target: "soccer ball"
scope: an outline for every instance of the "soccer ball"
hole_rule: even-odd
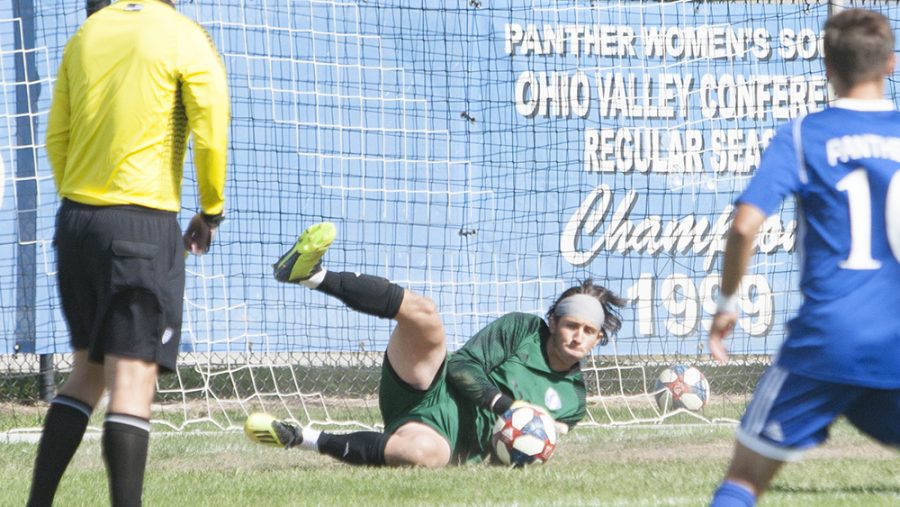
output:
[[[684,408],[693,411],[697,411],[704,407],[709,398],[710,391],[708,382],[703,373],[694,366],[686,365],[674,365],[663,370],[658,377],[655,384],[656,399],[660,409],[664,412],[675,409]]]
[[[503,464],[518,467],[533,464],[540,464],[545,462],[551,457],[557,442],[557,432],[553,418],[539,407],[528,405],[510,409],[500,416],[493,427],[492,446],[496,458]]]

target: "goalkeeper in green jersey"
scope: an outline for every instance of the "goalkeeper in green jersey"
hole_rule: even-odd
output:
[[[261,413],[252,414],[244,424],[248,437],[255,442],[288,448],[309,448],[351,464],[400,466],[416,465],[434,468],[484,459],[489,454],[492,427],[497,417],[519,401],[543,407],[565,432],[586,415],[585,388],[579,364],[598,344],[606,344],[608,336],[618,331],[621,324],[617,311],[625,302],[607,289],[587,281],[562,293],[547,313],[547,322],[535,315],[520,313],[505,314],[481,330],[456,352],[448,355],[445,333],[439,313],[432,300],[379,277],[323,270],[319,262],[335,237],[335,226],[327,222],[312,226],[303,233],[295,246],[274,265],[277,281],[300,284],[338,298],[350,308],[373,316],[396,320],[384,357],[378,400],[384,423],[384,432],[360,431],[347,434],[337,434],[302,428]]]

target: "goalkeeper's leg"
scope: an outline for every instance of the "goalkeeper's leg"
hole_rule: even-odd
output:
[[[299,283],[337,298],[356,311],[382,318],[394,319],[397,323],[387,347],[387,356],[398,376],[415,389],[425,390],[431,385],[446,356],[446,341],[441,319],[433,302],[429,299],[380,277],[349,272],[331,272],[321,267],[321,260],[337,234],[333,225],[327,221],[310,227],[302,234],[293,248],[282,256],[274,266],[276,279],[284,282]]]
[[[257,443],[290,449],[295,447],[314,450],[350,464],[377,466],[385,465],[385,449],[389,435],[380,432],[364,431],[342,434],[335,434],[318,431],[308,427],[302,428],[287,421],[279,421],[268,414],[254,413],[245,421],[245,433],[249,439]]]
[[[322,269],[322,280],[315,289],[338,298],[351,308],[367,314],[396,320],[396,325],[388,343],[386,354],[396,374],[405,382],[415,389],[426,390],[432,383],[446,356],[446,341],[443,326],[435,304],[429,299],[380,277],[345,272],[335,273]]]
[[[432,384],[446,357],[446,342],[444,329],[436,306],[430,299],[380,277],[344,272],[339,273],[323,270],[322,282],[314,288],[339,299],[349,307],[360,312],[384,318],[391,318],[397,322],[387,346],[386,354],[396,374],[414,389],[425,390]]]
[[[299,238],[296,244],[273,265],[275,278],[282,282],[299,284],[320,291],[337,298],[354,310],[381,318],[394,318],[399,311],[404,295],[403,288],[380,277],[348,272],[330,272],[321,267],[321,259],[336,237],[336,227],[331,222],[323,222],[307,228]]]
[[[303,428],[286,421],[279,421],[267,414],[254,413],[245,422],[245,434],[254,442],[288,449],[298,447],[317,451],[349,464],[372,466],[423,466],[434,468],[444,466],[450,461],[450,449],[446,441],[432,429],[422,423],[410,422],[405,424],[392,434],[368,431],[361,431],[343,434],[338,434],[314,430],[308,427]]]

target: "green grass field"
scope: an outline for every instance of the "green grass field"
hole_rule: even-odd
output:
[[[733,427],[695,424],[652,427],[580,428],[565,437],[550,464],[521,470],[485,465],[449,468],[436,471],[417,469],[376,469],[346,466],[321,455],[298,450],[287,451],[250,444],[240,432],[157,434],[152,437],[144,500],[146,506],[261,506],[348,505],[382,506],[459,505],[621,506],[704,505],[719,481],[731,452]],[[805,461],[786,467],[760,505],[769,506],[900,506],[900,455],[874,444],[843,422],[835,427],[829,444],[810,453]],[[107,501],[106,479],[98,438],[85,440],[61,484],[56,506],[104,505]],[[0,505],[24,505],[36,446],[31,443],[0,444]]]

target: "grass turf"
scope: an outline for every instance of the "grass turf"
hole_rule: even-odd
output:
[[[374,506],[463,505],[608,506],[705,505],[720,479],[731,453],[733,428],[719,425],[665,425],[657,427],[588,428],[575,430],[563,440],[554,458],[547,465],[520,470],[484,465],[453,467],[435,471],[419,469],[381,469],[347,466],[315,453],[297,450],[287,451],[250,444],[239,432],[156,434],[152,438],[143,505],[239,506],[358,505]],[[896,452],[876,446],[845,423],[837,424],[829,444],[812,452],[803,462],[786,466],[760,504],[766,506],[884,506],[900,504],[900,460]],[[84,441],[60,486],[56,505],[101,505],[107,502],[107,485],[98,438]],[[0,505],[24,505],[36,446],[29,443],[0,444]]]

